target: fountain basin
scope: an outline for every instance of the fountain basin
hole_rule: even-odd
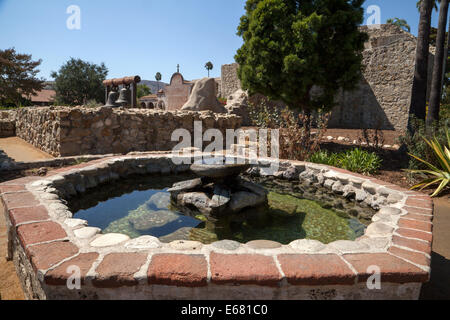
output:
[[[66,199],[133,174],[157,174],[178,173],[189,170],[189,166],[172,164],[170,155],[142,155],[109,158],[53,171],[48,177],[28,177],[0,184],[2,203],[8,226],[9,257],[13,259],[28,298],[45,299],[418,299],[422,283],[429,281],[433,207],[431,199],[419,193],[401,189],[394,185],[327,166],[283,160],[278,177],[297,175],[299,180],[322,185],[339,194],[357,199],[378,210],[365,234],[354,241],[337,241],[325,244],[315,240],[296,240],[284,245],[273,241],[261,240],[244,243],[225,240],[206,245],[195,241],[176,241],[164,243],[151,236],[144,236],[134,239],[122,234],[103,234],[95,228],[88,226],[85,221],[75,219],[66,204]],[[69,290],[66,285],[72,274],[66,272],[70,266],[79,266],[82,283],[80,290]],[[381,290],[369,290],[366,282],[374,265],[380,268],[382,283]],[[261,165],[274,160],[263,159]]]

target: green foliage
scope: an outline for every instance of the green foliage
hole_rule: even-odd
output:
[[[157,81],[161,81],[162,80],[162,76],[160,72],[157,72],[155,76],[155,80]]]
[[[411,28],[409,24],[408,24],[406,20],[402,19],[400,19],[396,17],[397,18],[392,18],[388,19],[386,23],[389,24],[395,25],[399,27],[408,32],[411,32]]]
[[[407,170],[414,174],[420,174],[428,176],[428,177],[418,184],[412,187],[412,189],[418,189],[422,190],[433,185],[439,185],[438,187],[432,195],[434,197],[440,194],[450,183],[450,133],[447,127],[445,129],[446,140],[445,144],[441,144],[436,137],[431,141],[425,138],[422,138],[428,146],[433,152],[433,155],[438,165],[434,165],[423,159],[411,154],[410,156],[424,164],[427,168],[427,170]]]
[[[137,87],[137,98],[139,99],[145,96],[152,94],[151,90],[147,85],[143,84],[139,84]]]
[[[441,104],[440,115],[440,119],[442,119],[444,121],[448,121],[449,118],[450,120],[450,103],[446,104]]]
[[[104,103],[105,97],[103,82],[108,74],[108,70],[104,64],[98,65],[83,61],[84,60],[71,58],[60,68],[59,72],[52,72],[51,76],[55,79],[56,101],[63,104],[72,105],[81,105],[86,104],[88,100],[93,100]]]
[[[338,154],[336,153],[329,153],[328,151],[324,150],[320,150],[312,155],[308,160],[310,162],[314,163],[327,165],[336,167],[338,164]]]
[[[37,67],[41,64],[42,60],[32,61],[32,56],[30,55],[17,53],[14,48],[4,50],[0,50],[0,105],[16,106],[20,104],[24,103],[23,95],[28,96],[35,94],[35,92],[43,89],[45,80],[36,78],[39,71]]]
[[[281,110],[275,107],[270,105],[266,99],[262,99],[255,102],[249,100],[249,116],[252,123],[254,125],[261,128],[269,128],[273,129],[275,128],[279,128],[283,126],[283,121],[282,114]]]
[[[377,172],[381,167],[382,161],[376,153],[364,151],[364,150],[358,148],[344,153],[339,157],[338,163],[341,168],[354,172],[364,174],[372,174]]]
[[[308,160],[310,162],[328,165],[348,170],[352,172],[364,174],[368,175],[376,173],[381,167],[382,161],[379,156],[375,153],[368,152],[361,149],[357,148],[343,153],[330,153],[327,151],[320,151],[312,155]]]
[[[237,34],[243,38],[244,44],[238,51],[235,58],[240,65],[238,72],[244,90],[249,90],[251,94],[260,93],[274,100],[281,100],[292,108],[306,111],[322,108],[329,111],[334,105],[334,97],[340,88],[353,89],[360,79],[362,52],[368,35],[359,31],[358,26],[363,22],[364,12],[362,5],[365,0],[307,0],[303,1],[287,0],[247,0],[245,8],[247,13],[242,17]],[[314,85],[320,88],[314,95],[309,94]]]
[[[422,120],[414,118],[411,120],[411,124],[414,134],[408,132],[399,138],[399,143],[406,146],[407,152],[413,156],[409,162],[408,169],[413,170],[422,170],[428,168],[425,164],[417,159],[418,157],[435,166],[439,165],[435,157],[429,148],[429,146],[423,138],[423,137],[427,136],[425,122]],[[446,130],[450,123],[450,117],[444,118],[442,117],[442,121],[441,125],[435,125],[435,138],[439,144],[444,145],[447,139]],[[440,111],[442,116],[442,112],[449,112],[447,107]]]
[[[103,104],[101,103],[99,103],[95,100],[89,100],[84,106],[88,108],[97,108],[103,106]]]
[[[219,97],[218,100],[221,104],[226,105],[227,103],[227,98]]]

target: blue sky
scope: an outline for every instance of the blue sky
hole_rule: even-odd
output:
[[[241,46],[241,40],[235,33],[244,9],[245,0],[54,0],[0,0],[0,49],[15,47],[18,52],[32,54],[34,59],[43,59],[40,76],[49,80],[51,71],[57,71],[61,65],[71,57],[79,58],[94,63],[104,62],[109,70],[109,77],[118,77],[138,74],[145,80],[154,80],[155,72],[162,72],[164,82],[168,82],[172,73],[176,71],[176,65],[180,64],[181,71],[187,80],[205,77],[208,73],[204,68],[206,61],[212,61],[215,67],[210,76],[216,77],[220,76],[220,65],[234,62],[235,51]],[[417,34],[419,14],[416,8],[416,0],[366,0],[364,6],[376,5],[380,7],[382,24],[391,16],[406,19],[411,26],[413,34]],[[69,30],[66,26],[66,22],[70,15],[65,12],[70,5],[77,5],[81,10],[81,30]],[[433,26],[437,25],[438,12],[433,13]]]

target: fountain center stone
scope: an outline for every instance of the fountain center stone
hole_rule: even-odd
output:
[[[170,191],[173,205],[179,210],[184,213],[193,216],[200,214],[214,218],[237,213],[247,208],[260,206],[267,203],[267,196],[268,192],[262,187],[256,184],[243,179],[239,175],[252,167],[250,164],[192,164],[191,171],[196,174],[199,178],[174,184]]]

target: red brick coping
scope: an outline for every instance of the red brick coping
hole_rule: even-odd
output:
[[[64,286],[68,278],[67,267],[73,265],[79,266],[83,284],[87,281],[97,288],[113,288],[134,286],[138,284],[160,285],[182,287],[205,287],[211,285],[253,285],[270,287],[340,285],[351,286],[366,281],[371,274],[368,267],[375,265],[381,269],[381,280],[392,284],[423,283],[429,281],[432,240],[433,203],[430,197],[381,181],[334,168],[297,162],[288,162],[292,166],[299,168],[310,168],[338,174],[337,180],[360,179],[353,184],[370,183],[379,189],[401,195],[396,203],[390,201],[399,214],[396,218],[384,212],[376,216],[366,235],[354,242],[340,241],[326,246],[314,241],[303,240],[284,246],[262,241],[257,247],[253,244],[242,244],[235,248],[228,248],[185,241],[163,244],[149,238],[141,243],[136,240],[125,239],[108,247],[93,247],[91,241],[103,237],[98,232],[86,239],[76,237],[75,231],[87,226],[63,215],[65,209],[57,204],[57,197],[48,197],[51,187],[48,182],[61,185],[61,175],[71,179],[84,169],[83,178],[91,172],[100,177],[109,165],[118,176],[111,174],[108,178],[118,178],[123,172],[124,163],[133,162],[136,171],[143,167],[134,164],[144,161],[149,162],[159,156],[136,157],[125,156],[117,158],[96,161],[53,171],[45,178],[27,177],[0,184],[0,192],[6,216],[11,223],[13,231],[35,271],[47,286]]]

